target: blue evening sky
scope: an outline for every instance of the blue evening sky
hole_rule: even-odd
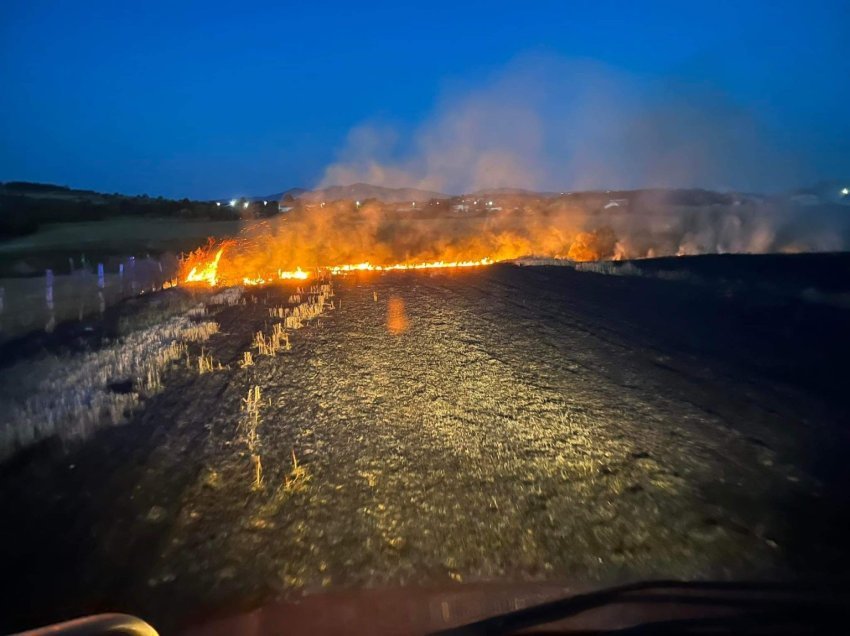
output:
[[[639,80],[675,77],[718,90],[777,134],[782,144],[806,161],[805,179],[850,176],[850,3],[845,1],[769,2],[609,2],[384,2],[161,2],[4,0],[0,5],[0,180],[37,180],[100,190],[170,196],[213,197],[244,193],[260,194],[316,184],[345,143],[349,131],[362,122],[385,120],[412,130],[433,112],[445,90],[496,72],[528,52],[600,63]]]

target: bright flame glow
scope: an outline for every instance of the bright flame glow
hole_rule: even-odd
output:
[[[309,272],[302,271],[299,266],[295,271],[288,271],[278,270],[278,278],[286,280],[288,279],[301,280],[307,280],[310,276]]]
[[[337,275],[351,272],[362,271],[396,271],[430,269],[455,268],[461,268],[483,266],[493,264],[492,260],[488,258],[484,258],[476,261],[438,261],[423,263],[382,265],[373,265],[367,262],[356,264],[350,264],[326,267],[326,270],[333,275]]]
[[[380,272],[480,267],[494,264],[490,257],[477,260],[459,261],[437,261],[421,263],[402,263],[387,265],[374,265],[368,262],[328,266],[310,271],[306,271],[299,267],[294,270],[277,270],[277,276],[242,276],[241,283],[247,286],[255,286],[267,284],[279,280],[306,280],[320,273],[335,275],[343,275],[349,273],[371,271]],[[183,280],[186,284],[205,283],[212,287],[222,283],[218,274],[219,263],[224,250],[222,246],[211,260],[204,261],[201,249],[193,253],[184,262],[184,270],[191,262],[200,261],[191,268]]]
[[[193,267],[186,277],[184,282],[191,283],[199,283],[204,282],[212,286],[216,286],[218,282],[217,275],[218,265],[224,250],[223,246],[217,252],[213,260],[200,267],[198,266]]]
[[[613,258],[618,247],[616,234],[609,226],[581,232],[573,209],[558,209],[530,216],[508,206],[507,211],[469,219],[434,215],[396,215],[398,204],[386,205],[365,201],[358,210],[354,201],[343,202],[307,204],[287,218],[272,220],[263,219],[246,225],[237,237],[221,242],[213,242],[193,252],[181,262],[179,278],[182,283],[199,283],[216,286],[269,284],[360,272],[386,272],[411,270],[466,269],[528,256],[584,261]],[[219,248],[224,248],[224,254],[216,259]],[[487,204],[489,199],[478,199],[479,204]]]

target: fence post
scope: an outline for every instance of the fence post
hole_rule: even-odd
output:
[[[53,292],[54,282],[54,275],[51,269],[46,269],[45,292],[45,297],[48,314],[48,320],[45,326],[45,331],[52,332],[55,327],[56,322],[54,308],[54,296]]]
[[[135,257],[130,255],[129,260],[129,265],[131,285],[131,291],[134,296],[137,292],[136,267]]]
[[[45,298],[48,309],[52,310],[54,305],[54,296],[53,292],[54,284],[54,275],[52,269],[46,269],[45,292]]]

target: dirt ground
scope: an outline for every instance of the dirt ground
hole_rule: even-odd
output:
[[[162,393],[144,402],[125,425],[107,428],[71,448],[47,441],[0,465],[0,507],[2,514],[0,627],[13,630],[94,611],[125,611],[141,615],[166,632],[208,611],[251,606],[274,597],[349,588],[458,584],[485,581],[553,581],[594,585],[659,577],[693,579],[826,579],[842,577],[850,561],[845,539],[850,513],[848,498],[846,372],[848,310],[740,287],[584,273],[565,268],[500,266],[471,271],[359,274],[333,280],[333,308],[291,334],[292,349],[239,366],[257,331],[272,332],[269,309],[286,303],[292,287],[246,291],[246,304],[210,308],[208,317],[221,325],[205,347],[226,369],[200,375],[175,363]],[[254,386],[261,389],[254,445],[246,444],[246,400]]]

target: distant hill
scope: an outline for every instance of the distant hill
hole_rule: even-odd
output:
[[[469,193],[469,196],[481,197],[494,196],[523,196],[544,197],[548,198],[558,196],[563,193],[557,192],[551,192],[535,191],[522,188],[501,187],[495,188],[484,189]]]
[[[297,198],[308,192],[307,189],[299,187],[294,187],[281,192],[260,196],[249,197],[248,199],[252,201],[282,201],[287,195],[293,198]]]
[[[37,231],[40,226],[47,223],[96,221],[121,216],[161,217],[204,220],[229,220],[236,216],[230,207],[219,206],[207,201],[174,200],[161,197],[129,196],[76,189],[61,185],[26,182],[0,182],[0,240],[11,237],[20,236]]]
[[[331,186],[303,193],[300,198],[307,200],[337,200],[341,199],[356,200],[377,199],[383,202],[426,201],[432,199],[445,199],[451,197],[447,194],[413,188],[390,188],[362,183],[357,183],[345,186]]]

